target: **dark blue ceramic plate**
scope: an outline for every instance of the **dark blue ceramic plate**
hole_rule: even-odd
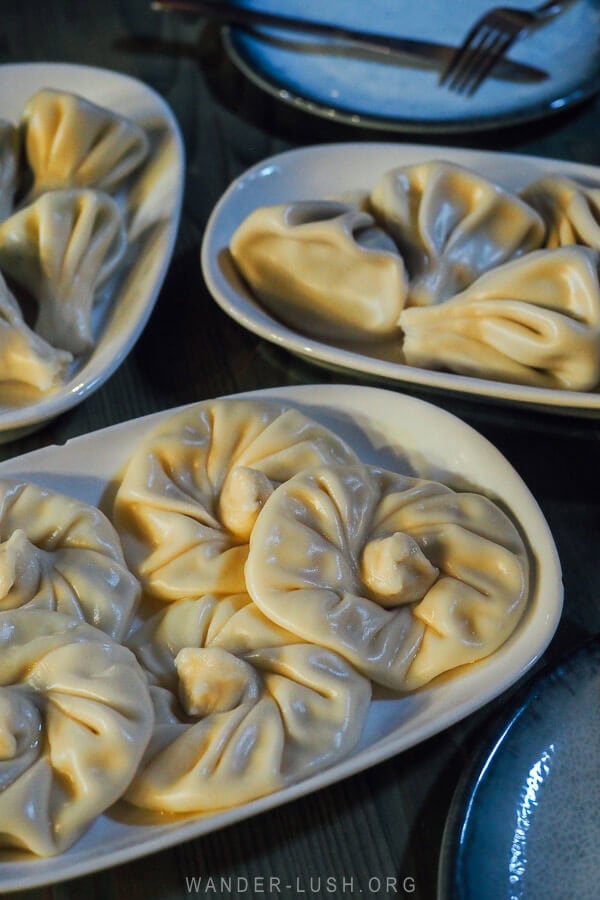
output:
[[[448,900],[594,900],[600,896],[600,638],[596,638],[553,669],[538,676],[493,741],[487,745],[457,788],[444,834],[440,864],[439,897]]]
[[[259,85],[285,101],[322,116],[357,125],[409,131],[460,131],[496,127],[552,114],[594,93],[600,86],[600,6],[597,0],[575,0],[561,15],[536,32],[518,41],[509,56],[543,69],[551,75],[546,82],[530,85],[488,79],[471,99],[438,87],[439,69],[354,51],[336,42],[277,30],[261,30],[261,37],[238,29],[225,30],[225,44],[236,64]],[[491,0],[460,0],[459,4],[441,0],[286,0],[284,12],[293,16],[310,18],[357,29],[460,45],[470,25],[494,4]],[[283,12],[281,0],[238,0],[239,5],[271,12]],[[514,4],[526,9],[539,5],[539,0],[521,0]]]

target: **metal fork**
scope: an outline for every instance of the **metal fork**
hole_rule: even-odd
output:
[[[558,15],[571,0],[553,0],[544,3],[532,10],[527,10],[505,7],[494,8],[478,19],[469,31],[460,47],[456,50],[440,78],[440,86],[445,85],[453,91],[471,96],[520,36],[544,24]]]

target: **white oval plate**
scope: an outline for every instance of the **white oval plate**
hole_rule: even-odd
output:
[[[209,289],[221,308],[244,327],[266,339],[312,361],[388,380],[482,398],[537,406],[559,413],[594,415],[600,414],[600,391],[576,392],[511,384],[413,367],[393,360],[381,359],[342,345],[325,343],[300,334],[273,318],[255,301],[235,270],[228,248],[232,235],[244,219],[257,207],[297,200],[324,198],[348,192],[369,191],[379,176],[393,167],[434,159],[446,159],[469,167],[510,190],[518,190],[543,174],[563,174],[600,185],[600,167],[518,155],[410,144],[350,143],[308,147],[274,156],[254,166],[232,183],[215,208],[209,220],[202,245],[202,270]]]
[[[71,91],[134,120],[148,131],[151,139],[151,155],[147,163],[133,176],[128,189],[128,196],[135,199],[127,222],[130,242],[124,264],[102,292],[93,313],[93,330],[97,343],[91,352],[73,362],[65,384],[49,394],[0,395],[0,442],[11,440],[31,430],[77,404],[99,387],[112,374],[132,348],[144,327],[156,301],[172,255],[178,228],[183,193],[184,155],[183,143],[175,117],[165,101],[149,87],[136,79],[108,70],[69,64],[24,63],[0,66],[0,117],[17,122],[29,97],[42,87],[49,87]],[[123,202],[123,196],[117,196],[117,201]]]
[[[373,765],[428,738],[476,710],[515,682],[541,655],[555,631],[563,605],[560,563],[548,525],[529,489],[497,449],[463,422],[433,405],[389,391],[357,386],[307,386],[272,389],[244,395],[276,399],[297,406],[347,439],[365,462],[383,465],[405,473],[441,479],[460,487],[473,486],[500,500],[518,524],[530,549],[533,572],[532,590],[527,611],[513,635],[494,655],[403,699],[391,695],[373,701],[360,743],[348,758],[325,771],[274,794],[229,810],[163,824],[148,824],[123,811],[123,805],[100,817],[87,834],[64,855],[46,860],[0,858],[0,892],[28,888],[93,872],[188,840],[297,798]],[[99,505],[143,434],[172,411],[166,411],[77,438],[62,447],[49,447],[0,464],[0,477],[24,478]]]

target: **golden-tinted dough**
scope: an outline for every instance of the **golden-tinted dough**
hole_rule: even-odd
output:
[[[380,224],[392,235],[405,261],[410,277],[407,306],[429,306],[445,300],[465,288],[485,271],[542,246],[545,228],[540,216],[522,200],[468,169],[448,162],[431,161],[394,169],[384,175],[375,186],[371,194],[371,205]]]
[[[438,307],[406,310],[401,317],[404,339],[403,352],[408,364],[435,369],[446,369],[459,373],[542,387],[575,390],[590,390],[600,381],[600,290],[597,255],[584,247],[565,247],[560,249],[538,251],[486,273],[461,294]]]
[[[52,611],[23,609],[0,613],[0,846],[21,847],[41,856],[52,856],[65,850],[75,842],[97,817],[123,794],[134,775],[152,732],[153,711],[146,680],[132,653],[87,624]]]
[[[139,599],[140,589],[137,580],[126,568],[118,536],[109,521],[98,509],[73,498],[28,483],[0,479],[0,610],[19,608],[36,608],[53,609],[78,619],[84,619],[117,640],[123,639],[129,627]]]
[[[355,454],[334,434],[296,410],[286,408],[280,404],[249,399],[223,400],[203,402],[166,419],[142,441],[128,464],[114,503],[114,521],[120,534],[128,563],[149,593],[165,601],[209,593],[226,594],[245,590],[244,570],[249,536],[257,516],[274,486],[302,470],[315,465],[355,462]]]
[[[66,351],[55,349],[27,326],[17,302],[9,290],[0,273],[0,382],[18,382],[30,385],[42,392],[48,391],[62,382],[67,367],[72,360],[72,355]]]
[[[102,190],[112,190],[140,165],[148,154],[149,140],[143,129],[128,119],[110,110],[92,103],[75,94],[44,88],[31,97],[23,113],[22,125],[26,158],[33,172],[34,180],[30,195],[37,196],[46,191],[65,188],[96,188]]]
[[[81,353],[92,345],[91,315],[96,291],[113,273],[123,257],[126,247],[125,227],[117,205],[106,193],[90,190],[57,190],[45,194],[28,206],[15,213],[0,225],[0,266],[33,295],[39,305],[34,330],[51,344],[74,354]]]
[[[304,639],[317,642],[347,658],[357,670],[377,682],[402,691],[419,687],[443,672],[489,655],[509,637],[524,611],[528,595],[528,563],[525,548],[515,526],[490,499],[475,493],[457,493],[441,483],[414,479],[365,465],[315,469],[298,475],[278,488],[266,503],[251,534],[246,576],[249,593],[266,616]]]
[[[175,602],[146,622],[129,643],[148,672],[156,717],[155,731],[141,768],[125,797],[137,806],[168,812],[202,812],[238,805],[274,791],[336,762],[352,750],[360,735],[370,703],[370,685],[339,656],[319,646],[305,644],[264,617],[246,594],[217,599],[210,597]]]
[[[374,340],[397,335],[399,315],[405,303],[407,285],[403,262],[390,238],[374,225],[373,218],[355,205],[339,201],[304,201],[277,206],[262,207],[250,214],[238,228],[232,238],[230,248],[234,261],[255,295],[265,307],[281,321],[302,332],[324,338]]]
[[[575,244],[583,244],[600,251],[600,186],[588,186],[566,177],[554,175],[544,177],[529,185],[521,194],[522,198],[539,212],[546,225],[545,247],[552,248]]]

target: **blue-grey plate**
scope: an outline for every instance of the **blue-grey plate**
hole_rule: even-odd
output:
[[[281,99],[318,115],[356,125],[408,131],[453,132],[503,126],[552,114],[588,97],[600,88],[600,3],[596,0],[575,0],[559,17],[517,43],[509,56],[548,71],[550,78],[534,85],[488,79],[472,98],[460,96],[438,86],[439,69],[353,51],[338,42],[263,28],[259,35],[236,28],[224,29],[225,44],[233,60],[252,80]],[[355,4],[349,0],[286,0],[285,14],[319,20],[353,28],[459,45],[471,24],[495,4],[490,0],[463,0],[458,4],[443,0],[367,0]],[[240,6],[281,13],[281,0],[237,0]],[[526,9],[539,5],[539,0],[521,0],[513,5]]]
[[[457,788],[445,830],[440,861],[439,897],[445,900],[540,900],[596,900],[600,894],[600,637],[596,638],[551,670],[536,678],[493,740],[484,749]]]

